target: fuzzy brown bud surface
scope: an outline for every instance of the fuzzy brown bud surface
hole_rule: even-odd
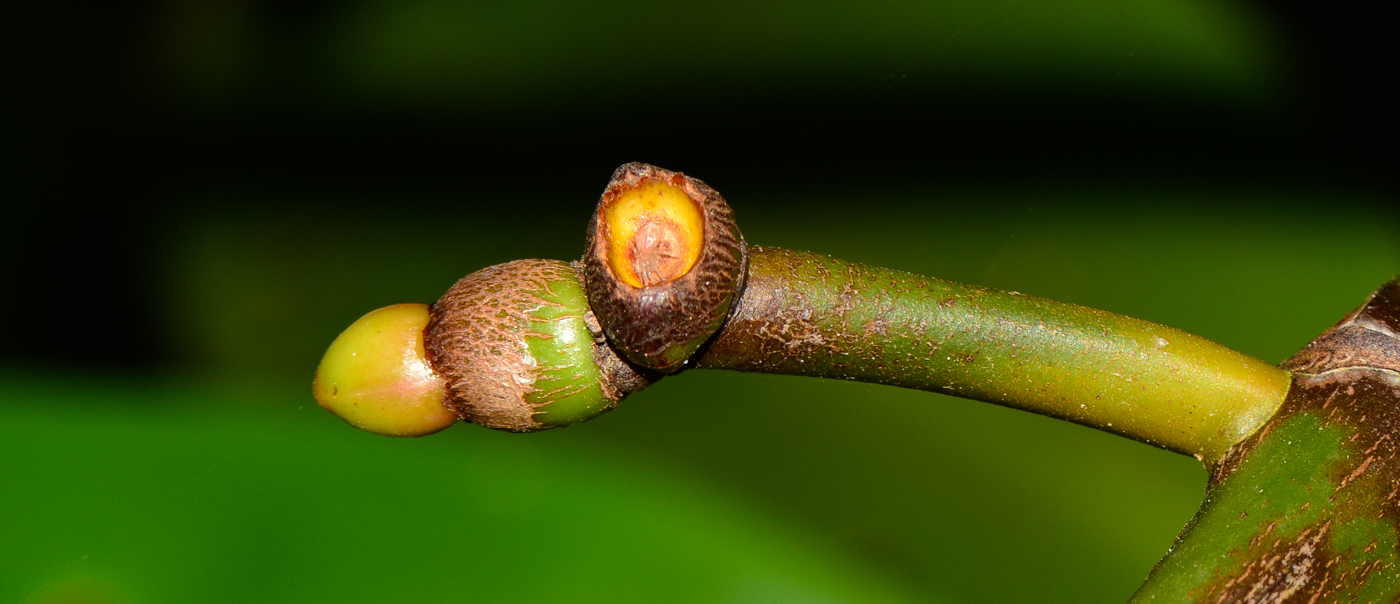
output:
[[[482,269],[458,281],[432,308],[424,336],[428,359],[437,373],[446,378],[445,405],[464,420],[490,428],[516,432],[532,432],[582,422],[612,408],[627,394],[645,387],[649,382],[621,359],[589,329],[589,309],[576,268],[564,262],[543,260],[520,260]]]

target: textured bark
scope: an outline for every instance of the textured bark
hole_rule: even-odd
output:
[[[1400,538],[1396,524],[1400,511],[1400,347],[1400,282],[1393,281],[1375,292],[1366,303],[1282,365],[1294,374],[1292,389],[1280,410],[1260,431],[1235,447],[1213,470],[1204,505],[1134,599],[1140,602],[1258,603],[1400,602]]]
[[[640,163],[629,163],[617,169],[600,201],[588,229],[583,264],[589,302],[610,342],[632,363],[668,374],[680,370],[700,346],[723,325],[735,297],[743,290],[747,259],[746,247],[729,206],[718,192],[701,181],[679,173]],[[631,286],[614,275],[608,261],[609,228],[602,216],[605,208],[617,198],[649,181],[660,181],[680,188],[697,204],[703,217],[704,245],[696,265],[679,278],[643,287]]]
[[[732,317],[695,363],[700,367],[857,380],[934,391],[1035,412],[1112,432],[1214,463],[1233,445],[1255,431],[1281,404],[1289,382],[1285,371],[1180,330],[1099,310],[794,251],[754,246],[750,252],[749,283]]]

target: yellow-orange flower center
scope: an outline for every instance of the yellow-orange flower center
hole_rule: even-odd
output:
[[[603,219],[608,229],[608,261],[613,272],[621,281],[638,288],[649,287],[673,281],[687,274],[699,259],[703,244],[704,230],[702,209],[681,188],[662,182],[648,182],[624,193],[604,208]]]

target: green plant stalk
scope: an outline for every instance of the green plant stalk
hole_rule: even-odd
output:
[[[1181,330],[1085,307],[930,278],[809,253],[752,246],[747,286],[729,321],[696,361],[696,367],[857,380],[939,392],[1021,409],[1094,427],[1198,458],[1210,467],[1272,416],[1289,390],[1288,372]]]
[[[355,415],[341,400],[372,401],[415,426],[428,405],[419,405],[414,371],[403,371],[400,360],[417,367],[424,358],[445,383],[443,406],[464,420],[503,430],[534,431],[585,421],[669,372],[694,367],[847,379],[927,390],[1004,405],[1090,426],[1198,458],[1211,473],[1204,504],[1137,593],[1133,602],[1263,603],[1400,602],[1400,305],[1400,277],[1381,288],[1361,307],[1279,368],[1178,330],[1098,310],[853,263],[815,254],[745,245],[718,194],[699,181],[641,163],[620,167],[596,211],[584,262],[521,261],[484,269],[463,279],[429,309],[425,328],[421,311],[368,315],[346,332],[375,334],[330,348],[317,376],[317,401],[337,413]],[[704,197],[705,232],[714,233],[711,212],[724,213],[720,231],[733,236],[714,256],[724,262],[677,276],[667,269],[692,230],[649,205],[625,215],[648,222],[631,232],[608,217],[607,201],[659,179],[692,198]],[[404,334],[423,329],[423,345],[404,349]],[[641,286],[618,277],[655,267]],[[381,346],[390,327],[391,353],[358,357]],[[434,414],[421,432],[439,429]],[[365,372],[385,379],[356,380]]]
[[[1400,309],[1400,277],[1377,290],[1363,306],[1277,368],[1177,330],[1097,310],[917,276],[806,253],[754,247],[746,290],[729,321],[697,361],[699,367],[850,379],[943,392],[1066,419],[1202,458],[1211,472],[1203,505],[1133,598],[1132,603],[1400,603]]]
[[[1195,456],[1205,461],[1211,475],[1202,507],[1140,589],[1133,602],[1262,603],[1400,602],[1400,382],[1400,278],[1380,288],[1366,303],[1278,369],[1172,328],[1101,311],[776,248],[750,247],[746,288],[718,333],[688,366],[860,380],[947,393],[1066,419]],[[470,410],[504,400],[505,416],[524,415],[532,424],[498,423],[496,415],[466,418],[499,429],[531,431],[584,421],[660,376],[631,370],[604,337],[581,290],[578,264],[528,260],[484,269],[460,281],[431,311],[424,337],[435,371],[451,370],[448,388],[461,387]],[[580,405],[562,380],[599,385],[598,404]],[[318,377],[329,368],[358,358],[356,345],[342,351],[333,345]],[[500,320],[541,311],[542,325]],[[383,355],[391,382],[402,354]],[[490,387],[501,383],[512,389],[492,399]],[[598,369],[594,374],[565,368],[579,363]],[[519,363],[500,363],[507,352],[521,357]],[[568,323],[566,331],[549,331],[555,320]],[[559,370],[540,372],[540,358]]]
[[[1282,408],[1260,430],[1236,447],[1213,469],[1203,506],[1133,599],[1134,603],[1221,602],[1269,603],[1280,602],[1400,602],[1400,441],[1400,281],[1399,277],[1376,291],[1365,304],[1282,365],[1294,374],[1294,383]]]

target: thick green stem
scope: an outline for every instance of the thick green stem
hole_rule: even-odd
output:
[[[752,247],[747,287],[732,317],[695,364],[699,367],[859,380],[946,393],[1022,409],[1098,428],[1199,458],[1211,465],[1270,418],[1285,398],[1290,383],[1287,372],[1189,333],[1148,322],[1085,307],[956,283],[789,250]]]
[[[1358,309],[1282,365],[1293,372],[1294,383],[1283,406],[1260,430],[1236,447],[1213,469],[1203,506],[1133,599],[1134,603],[1235,602],[1250,604],[1293,602],[1400,602],[1400,443],[1396,440],[1400,419],[1400,281],[1400,277],[1379,289]]]

